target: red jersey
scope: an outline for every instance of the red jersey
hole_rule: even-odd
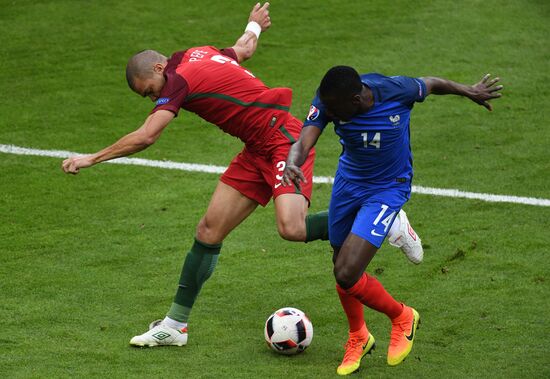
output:
[[[151,113],[161,109],[170,111],[177,115],[180,108],[193,112],[205,120],[218,126],[225,132],[241,139],[249,149],[256,150],[260,148],[287,118],[291,102],[292,92],[290,88],[278,88],[270,89],[250,72],[238,64],[235,52],[232,48],[219,50],[210,46],[201,46],[174,53],[168,61],[164,74],[166,81],[155,107]]]

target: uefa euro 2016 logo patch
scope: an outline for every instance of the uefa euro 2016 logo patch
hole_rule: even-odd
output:
[[[310,108],[307,118],[308,121],[313,121],[318,118],[319,114],[320,113],[318,108],[317,108],[313,105],[311,105]]]
[[[159,98],[156,103],[156,105],[162,105],[167,103],[171,100],[169,98],[165,97],[163,98]]]

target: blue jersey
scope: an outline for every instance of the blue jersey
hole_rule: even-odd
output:
[[[329,122],[333,122],[335,131],[344,149],[339,159],[338,172],[344,179],[356,184],[366,186],[384,186],[390,183],[410,181],[413,175],[412,164],[412,153],[410,147],[410,114],[415,102],[422,102],[426,95],[426,85],[421,79],[402,76],[387,77],[376,73],[361,75],[362,83],[372,91],[374,98],[374,104],[367,112],[356,115],[348,122],[330,118],[326,115],[324,107],[317,94],[313,101],[303,127],[313,125],[323,130]]]

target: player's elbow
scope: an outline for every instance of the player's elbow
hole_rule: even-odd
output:
[[[237,57],[238,62],[240,63],[251,58],[255,51],[255,46],[252,44],[241,44],[233,47],[234,50]]]
[[[242,62],[251,58],[254,53],[254,50],[250,48],[249,48],[241,50],[241,53],[238,58],[239,58],[239,62]]]
[[[426,95],[433,94],[437,94],[441,92],[442,82],[441,78],[435,77],[421,77],[420,79],[423,81],[426,87]]]
[[[143,147],[143,148],[147,148],[155,143],[159,136],[157,135],[145,133],[139,133],[137,136],[137,144]]]
[[[147,147],[153,145],[157,140],[159,136],[160,135],[148,135],[150,136],[146,136],[143,141],[144,143]]]

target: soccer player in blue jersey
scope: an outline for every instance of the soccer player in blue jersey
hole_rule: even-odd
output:
[[[464,96],[492,111],[488,100],[500,97],[499,78],[491,79],[488,74],[477,84],[470,86],[435,77],[413,78],[402,76],[388,77],[373,73],[360,76],[352,67],[337,66],[330,69],[323,78],[304,125],[299,139],[290,149],[282,180],[283,185],[299,184],[306,181],[300,167],[328,123],[332,122],[343,148],[335,178],[329,210],[329,239],[334,250],[333,261],[337,292],[349,322],[349,336],[343,360],[336,372],[343,376],[358,370],[362,356],[373,350],[375,341],[366,326],[363,315],[363,305],[386,314],[393,324],[387,358],[388,365],[398,365],[410,353],[419,321],[419,313],[413,308],[398,302],[388,293],[377,279],[365,273],[366,268],[386,237],[391,241],[401,228],[400,210],[410,197],[413,172],[409,133],[410,115],[415,102],[421,102],[430,94],[442,95],[451,94]]]

